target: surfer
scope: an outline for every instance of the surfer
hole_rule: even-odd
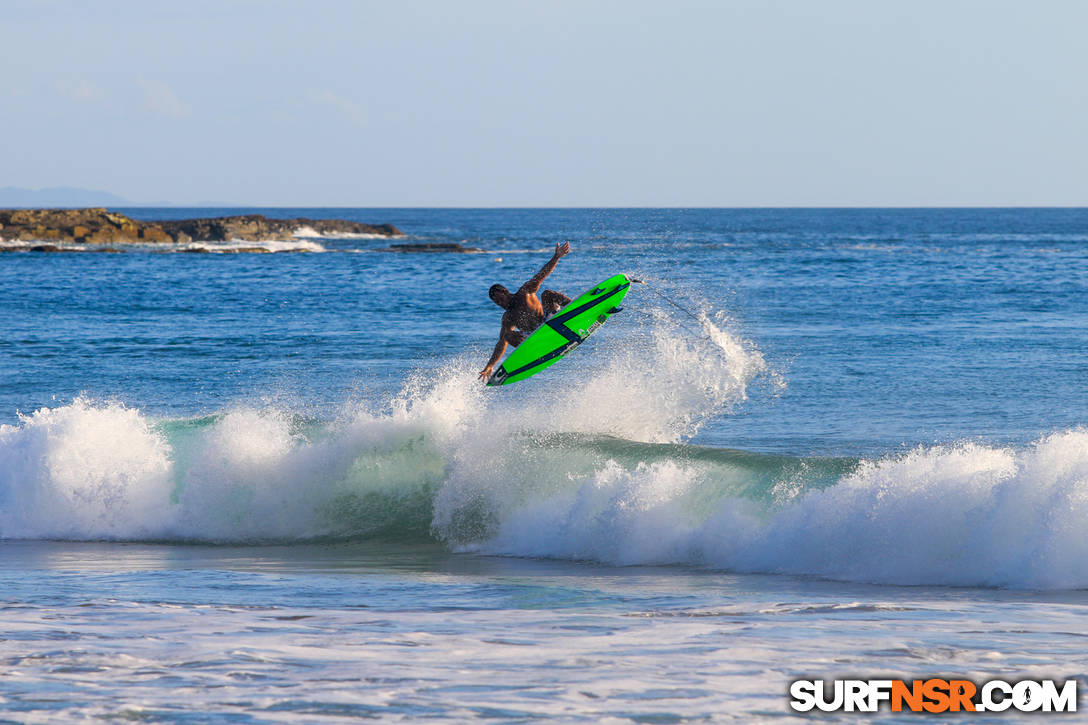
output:
[[[516,347],[551,316],[571,301],[569,297],[552,290],[545,290],[538,296],[537,292],[545,278],[553,271],[559,259],[571,252],[570,244],[565,242],[557,244],[552,258],[528,281],[513,293],[500,284],[492,285],[489,291],[489,298],[505,310],[501,322],[500,338],[486,366],[479,374],[480,379],[487,380],[496,364],[509,344]]]

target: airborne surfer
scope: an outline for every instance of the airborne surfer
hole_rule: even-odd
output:
[[[570,243],[557,243],[553,257],[528,281],[513,293],[500,284],[492,285],[489,291],[489,298],[505,310],[501,322],[500,337],[486,366],[479,374],[481,380],[487,380],[496,364],[503,354],[508,344],[516,347],[532,332],[542,325],[549,316],[554,314],[571,301],[569,297],[553,290],[545,290],[538,296],[537,292],[545,278],[553,271],[559,259],[571,252]]]

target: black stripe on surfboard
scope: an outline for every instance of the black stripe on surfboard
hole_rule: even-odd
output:
[[[564,345],[527,364],[507,373],[506,378],[519,374],[563,355],[579,345],[585,338],[579,338]]]
[[[568,337],[561,331],[556,329],[556,325],[564,323],[622,291],[626,289],[630,286],[630,282],[621,285],[606,295],[596,298],[585,303],[574,309],[564,312],[557,316],[552,318],[546,323],[565,337]],[[571,334],[577,334],[565,327]]]

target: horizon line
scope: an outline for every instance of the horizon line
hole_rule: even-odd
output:
[[[808,204],[792,205],[689,205],[618,205],[614,206],[568,205],[379,205],[248,204],[216,202],[212,203],[142,203],[58,205],[0,205],[0,209],[24,209],[31,210],[104,208],[109,209],[247,209],[270,210],[293,209],[342,209],[437,210],[690,210],[967,210],[1032,209],[1071,210],[1088,209],[1088,203],[1080,205],[1052,204],[970,205],[943,204],[915,205],[878,204],[870,205],[812,205]]]
[[[882,204],[868,205],[777,205],[691,205],[513,205],[350,205],[276,204],[272,205],[254,204],[132,204],[104,205],[109,208],[214,208],[291,209],[405,209],[420,210],[429,209],[452,210],[515,210],[528,209],[551,210],[591,210],[595,209],[644,210],[658,209],[681,210],[741,210],[764,209],[770,210],[807,209],[852,210],[857,209],[894,209],[898,210],[933,209],[1088,209],[1088,203],[1080,205],[1056,204],[964,205],[949,204],[909,205]],[[101,208],[97,206],[30,207],[13,207],[14,208]]]

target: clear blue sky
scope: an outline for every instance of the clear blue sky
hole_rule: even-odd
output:
[[[843,1],[659,2],[414,2],[48,1],[4,0],[0,5],[0,186],[78,186],[109,191],[137,201],[168,200],[181,204],[209,200],[261,205],[472,206],[1088,205],[1088,2]]]

